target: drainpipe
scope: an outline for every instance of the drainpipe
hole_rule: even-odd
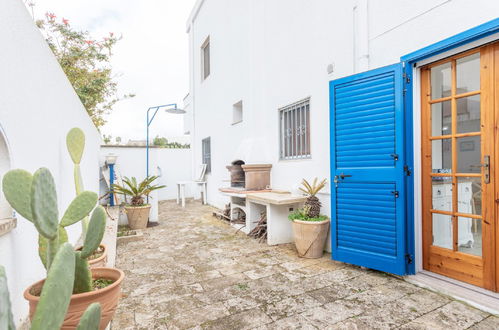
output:
[[[353,23],[354,45],[354,72],[356,73],[365,71],[369,70],[369,27],[368,4],[368,0],[357,0],[356,4],[353,8]]]

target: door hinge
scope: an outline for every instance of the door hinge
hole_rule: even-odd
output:
[[[413,258],[412,254],[405,254],[405,256],[407,264],[412,264],[413,260]]]
[[[391,192],[395,197],[396,198],[400,197],[399,196],[399,191],[391,191]]]
[[[403,169],[406,175],[406,176],[410,176],[412,174],[411,170],[410,170],[408,165],[404,165],[404,168]]]

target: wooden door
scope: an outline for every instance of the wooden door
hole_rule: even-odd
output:
[[[497,44],[491,44],[430,64],[422,68],[421,94],[422,108],[422,171],[423,201],[423,268],[430,271],[491,290],[496,291],[499,286],[496,281],[496,206],[495,197],[497,183],[495,178],[496,164],[495,144],[497,139],[496,122],[498,117],[494,99],[499,95],[495,92],[499,87],[499,48]]]

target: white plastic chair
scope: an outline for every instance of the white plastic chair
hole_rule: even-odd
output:
[[[181,181],[177,182],[177,204],[182,203],[182,207],[185,207],[185,186],[189,184],[195,184],[199,187],[201,187],[202,200],[203,204],[207,204],[207,183],[205,180],[205,176],[207,165],[202,163],[198,168],[196,173],[197,175],[195,180],[191,181]]]

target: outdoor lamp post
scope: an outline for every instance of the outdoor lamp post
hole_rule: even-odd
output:
[[[172,103],[174,104],[169,104],[151,107],[147,109],[147,120],[146,124],[147,128],[146,145],[146,177],[150,176],[149,175],[149,127],[154,119],[159,109],[164,108],[165,108],[165,112],[172,114],[184,114],[185,110],[178,108],[176,103]],[[152,116],[150,118],[150,111],[153,110]]]
[[[117,156],[111,153],[107,155],[106,156],[106,163],[109,168],[110,181],[110,192],[109,196],[110,200],[110,206],[114,206],[114,198],[113,189],[112,187],[114,183],[114,166],[116,163]]]

